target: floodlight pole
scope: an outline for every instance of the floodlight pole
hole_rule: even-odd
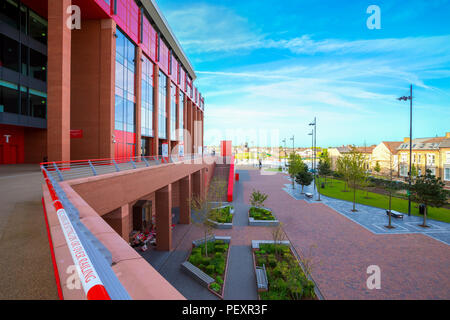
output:
[[[410,100],[410,139],[409,143],[410,147],[410,154],[409,169],[408,178],[409,182],[408,197],[408,216],[412,215],[411,214],[411,197],[412,177],[412,142],[413,144],[412,137],[412,103],[413,99],[412,90],[412,83],[410,86],[410,96],[404,96],[397,99],[400,100]]]

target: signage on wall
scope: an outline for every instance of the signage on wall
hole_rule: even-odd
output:
[[[179,156],[182,157],[184,156],[184,142],[180,142],[179,145]]]
[[[78,139],[83,138],[83,130],[70,130],[70,138],[74,139]]]
[[[162,143],[162,156],[164,157],[168,157],[168,143]]]

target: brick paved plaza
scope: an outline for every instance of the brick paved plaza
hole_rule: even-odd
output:
[[[287,237],[300,255],[312,257],[314,264],[312,275],[324,299],[450,299],[450,272],[447,267],[450,263],[450,248],[445,242],[420,233],[411,233],[392,231],[396,234],[374,233],[368,228],[333,209],[324,202],[298,200],[284,189],[291,187],[286,175],[279,173],[268,175],[261,175],[259,170],[241,170],[237,169],[241,179],[236,184],[233,204],[236,212],[231,230],[214,230],[216,235],[231,235],[230,258],[225,290],[225,299],[256,299],[256,282],[252,265],[250,248],[251,240],[259,240],[272,239],[270,227],[249,227],[247,221],[248,200],[254,188],[269,194],[265,205],[273,210],[275,215],[282,223]],[[174,231],[174,242],[175,250],[169,253],[160,253],[152,251],[147,254],[147,260],[185,296],[189,299],[217,299],[211,294],[181,271],[178,265],[187,258],[192,240],[202,238],[202,232],[194,225],[185,226],[177,225]],[[381,270],[381,290],[370,290],[366,288],[367,267],[371,265],[378,265]]]

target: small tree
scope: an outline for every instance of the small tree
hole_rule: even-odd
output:
[[[325,178],[325,185],[326,183],[327,176],[331,174],[331,162],[329,158],[327,157],[322,157],[319,161],[318,168],[318,172],[320,176],[324,176]],[[323,152],[322,155],[324,154]]]
[[[343,192],[347,192],[347,188],[349,181],[349,164],[350,158],[348,154],[344,154],[344,155],[338,158],[337,161],[337,172],[344,180],[344,188]]]
[[[250,202],[251,206],[256,207],[263,207],[264,205],[265,200],[268,198],[268,195],[261,192],[257,190],[253,190],[253,191],[250,197]]]
[[[428,227],[426,223],[427,216],[428,206],[437,207],[441,207],[446,204],[447,198],[446,193],[444,189],[444,184],[441,180],[441,178],[436,178],[431,172],[431,170],[427,169],[425,175],[418,177],[415,183],[412,187],[412,197],[417,203],[425,205],[425,209],[424,214],[422,227]]]
[[[289,157],[288,170],[288,172],[292,180],[292,185],[293,189],[295,186],[294,181],[295,183],[295,176],[300,172],[303,170],[305,165],[300,156],[294,153],[291,153]]]
[[[190,202],[193,217],[192,222],[203,230],[204,234],[205,256],[209,255],[208,254],[207,249],[207,238],[208,234],[210,234],[213,227],[211,220],[216,220],[218,216],[218,211],[214,210],[217,206],[217,204],[213,202],[219,201],[219,206],[221,206],[221,200],[225,194],[226,188],[226,181],[217,178],[213,178],[213,179],[210,183],[208,192],[207,192],[206,196],[201,194],[194,194],[191,199]]]
[[[280,254],[280,250],[279,246],[284,239],[285,241],[285,234],[282,227],[283,224],[280,222],[278,226],[274,227],[271,232],[272,236],[274,242],[275,254],[278,255]]]
[[[348,172],[348,176],[349,182],[353,190],[353,207],[352,211],[356,213],[356,190],[358,186],[364,178],[365,172],[365,160],[364,155],[355,148],[352,149],[349,155]]]
[[[393,174],[393,165],[392,154],[390,154],[389,167],[389,178],[390,176],[389,183],[388,181],[385,185],[389,193],[389,198],[388,213],[389,221],[388,226],[385,226],[389,229],[392,229],[396,227],[392,226],[392,216],[391,212],[392,202],[392,193],[394,189]]]
[[[379,174],[381,170],[381,168],[379,162],[380,161],[376,161],[376,166],[375,164],[374,170]]]
[[[313,180],[313,174],[310,172],[305,168],[305,170],[303,170],[296,175],[295,180],[296,182],[302,186],[301,193],[302,195],[304,186],[307,186],[311,184]]]

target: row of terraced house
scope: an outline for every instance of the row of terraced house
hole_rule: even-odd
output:
[[[429,138],[417,138],[412,140],[412,157],[413,175],[423,175],[428,168],[436,177],[440,177],[446,184],[450,186],[450,131],[443,136]],[[410,157],[410,139],[405,137],[403,141],[383,141],[376,145],[361,147],[356,147],[358,151],[365,155],[366,165],[366,169],[376,174],[376,167],[380,168],[379,174],[388,175],[392,167],[394,176],[405,180],[408,176]],[[337,160],[341,155],[351,152],[352,146],[348,145],[346,146],[328,148],[328,152],[330,156],[332,164],[332,168],[335,169]]]

